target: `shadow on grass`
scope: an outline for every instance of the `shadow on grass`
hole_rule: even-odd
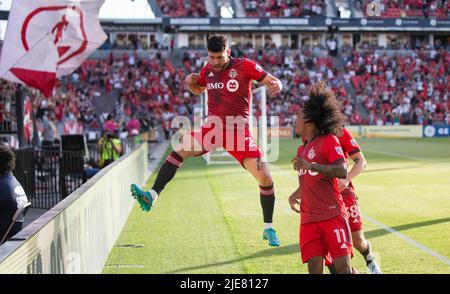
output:
[[[205,269],[213,267],[222,266],[241,262],[252,259],[271,256],[277,256],[295,254],[300,254],[299,248],[299,244],[290,244],[292,245],[283,246],[279,248],[273,248],[260,251],[253,254],[225,261],[195,266],[187,267],[167,272],[166,273],[170,274],[181,273],[185,273],[197,270]],[[402,231],[410,229],[450,222],[450,218],[444,218],[440,219],[402,225],[391,227],[397,231]],[[368,231],[364,233],[368,239],[373,238],[380,237],[391,233],[383,229],[377,229],[375,230]]]
[[[416,228],[434,225],[443,223],[450,222],[450,218],[442,218],[440,219],[432,220],[415,223],[408,224],[391,227],[393,229],[397,231],[402,231]],[[365,235],[367,239],[380,237],[392,233],[382,228],[379,229],[377,229],[365,232]]]
[[[242,262],[246,260],[254,259],[263,257],[274,256],[288,255],[297,253],[300,254],[299,249],[299,244],[291,244],[293,245],[282,246],[278,248],[273,248],[260,251],[250,255],[221,262],[206,264],[178,269],[173,271],[166,272],[167,274],[171,274],[187,272],[214,267],[227,265],[239,262]]]

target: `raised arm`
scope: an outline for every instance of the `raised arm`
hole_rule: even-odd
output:
[[[340,179],[339,182],[339,190],[341,191],[345,189],[354,178],[358,176],[361,172],[365,170],[367,166],[367,163],[365,158],[362,152],[358,152],[354,154],[350,156],[350,157],[354,163],[346,179]]]
[[[267,92],[269,97],[273,97],[277,95],[281,92],[283,86],[282,85],[281,81],[270,74],[268,72],[264,79],[259,83],[267,87],[268,91]]]
[[[185,83],[187,90],[189,90],[192,94],[196,95],[200,95],[205,91],[207,87],[199,85],[198,80],[200,76],[199,74],[195,73],[190,73],[185,79]]]

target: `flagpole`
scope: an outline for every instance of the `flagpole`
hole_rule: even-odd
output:
[[[24,134],[24,110],[23,112],[24,107],[23,103],[24,101],[23,96],[24,92],[23,90],[23,86],[19,84],[15,94],[15,100],[16,108],[15,106],[16,113],[17,133],[19,144],[19,148],[24,147],[25,143]]]
[[[31,117],[33,125],[33,132],[32,136],[31,145],[32,146],[36,148],[39,147],[39,137],[36,120],[35,114],[35,103],[34,105],[35,99],[35,95],[28,95],[31,102],[32,107],[31,108]]]

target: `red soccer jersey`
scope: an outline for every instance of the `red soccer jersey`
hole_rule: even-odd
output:
[[[310,170],[299,170],[299,177],[300,195],[302,195],[301,206],[301,223],[304,224],[332,219],[338,215],[346,213],[342,197],[338,189],[338,180],[335,178],[331,178]],[[341,159],[345,159],[341,146],[336,136],[331,135],[327,135],[317,137],[310,142],[306,142],[305,145],[298,147],[297,156],[303,158],[310,163],[325,164],[332,164]]]
[[[343,134],[339,137],[338,138],[340,144],[341,144],[344,154],[346,160],[348,161],[348,158],[352,155],[357,153],[360,152],[360,147],[359,145],[350,132],[345,128],[343,130]],[[350,182],[348,187],[349,187],[353,190],[354,190],[354,186],[353,186],[352,182]]]
[[[263,68],[254,62],[247,59],[231,58],[230,63],[226,69],[217,73],[209,63],[202,68],[198,82],[199,85],[207,87],[208,95],[208,116],[217,116],[224,120],[228,116],[236,117],[241,116],[248,119],[249,113],[249,107],[251,96],[252,79],[261,82],[267,74]]]

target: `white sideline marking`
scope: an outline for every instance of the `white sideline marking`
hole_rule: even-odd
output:
[[[429,254],[430,255],[435,257],[444,263],[448,265],[450,265],[450,259],[434,251],[428,247],[407,236],[384,224],[374,219],[367,215],[364,215],[364,218],[370,222],[383,229],[391,233],[404,240],[408,243]]]
[[[125,264],[112,264],[110,265],[105,265],[105,267],[109,267],[126,268],[144,268],[144,265],[142,264],[127,264],[129,265]]]
[[[365,150],[366,150],[370,152],[386,155],[403,158],[414,160],[430,162],[439,162],[437,161],[419,157],[409,156],[397,153],[382,151],[377,150],[369,148],[364,148],[363,152]],[[443,161],[438,161],[441,162]]]

